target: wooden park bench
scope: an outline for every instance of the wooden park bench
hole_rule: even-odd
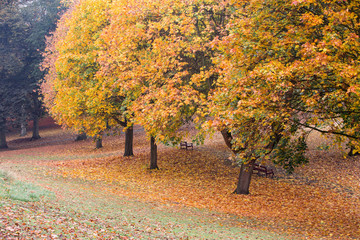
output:
[[[180,148],[182,149],[186,149],[186,150],[191,148],[193,151],[193,143],[187,143],[186,141],[182,141],[181,143],[180,141]]]
[[[260,165],[256,163],[255,164],[254,163],[253,173],[257,173],[259,174],[260,172],[265,173],[266,178],[267,177],[269,176],[274,177],[274,173],[273,169],[267,168],[266,166]],[[254,171],[258,171],[256,172],[254,172]]]

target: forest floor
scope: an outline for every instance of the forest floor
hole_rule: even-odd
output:
[[[9,149],[0,151],[0,239],[7,239],[360,239],[360,157],[345,158],[342,150],[330,145],[328,140],[314,132],[309,140],[309,164],[298,168],[290,175],[269,163],[275,170],[275,178],[268,178],[254,174],[252,180],[249,195],[237,195],[232,193],[236,186],[239,169],[231,160],[231,153],[226,147],[220,135],[216,134],[203,145],[194,147],[194,150],[182,150],[177,147],[158,145],[158,160],[159,170],[149,170],[150,144],[141,127],[136,127],[134,133],[134,157],[123,157],[124,141],[124,132],[117,136],[105,136],[103,142],[104,148],[94,149],[95,144],[91,139],[75,142],[75,136],[46,120],[42,123],[39,141],[30,141],[30,136],[20,137],[14,133],[8,136]]]

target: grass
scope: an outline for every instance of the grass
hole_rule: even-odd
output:
[[[9,173],[4,171],[0,171],[0,198],[7,198],[13,200],[17,200],[27,202],[40,201],[41,198],[54,196],[51,192],[43,188],[33,184],[17,180],[12,177]]]

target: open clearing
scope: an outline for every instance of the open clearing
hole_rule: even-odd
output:
[[[296,170],[293,175],[287,175],[277,167],[274,179],[253,175],[249,196],[231,194],[235,187],[239,169],[229,159],[231,155],[220,135],[216,135],[201,146],[195,146],[193,150],[181,150],[175,147],[158,145],[158,163],[160,170],[151,171],[148,169],[150,154],[150,144],[141,128],[135,127],[134,157],[123,157],[124,135],[104,137],[102,149],[94,149],[95,143],[91,140],[75,142],[72,134],[44,120],[40,133],[43,138],[37,141],[28,141],[29,137],[21,138],[14,134],[9,136],[9,149],[0,151],[0,216],[0,237],[8,239],[70,239],[269,239],[360,239],[360,157],[345,158],[339,149],[329,146],[327,140],[314,133],[309,142],[309,164]]]

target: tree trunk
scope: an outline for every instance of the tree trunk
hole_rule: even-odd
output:
[[[6,140],[6,120],[4,119],[0,119],[0,149],[3,149],[8,148]]]
[[[33,126],[33,134],[31,140],[41,139],[39,138],[41,138],[39,134],[39,121],[41,114],[41,105],[39,99],[39,94],[38,92],[34,92],[32,95],[33,109],[32,108]]]
[[[133,156],[133,127],[131,126],[126,129],[125,138],[125,149],[124,156]]]
[[[33,134],[31,140],[36,140],[41,138],[39,134],[39,116],[36,114],[34,114],[33,117]]]
[[[26,111],[24,103],[21,108],[21,112],[20,127],[21,127],[20,136],[26,136],[27,132],[27,124]]]
[[[255,161],[256,160],[253,160],[248,163],[242,164],[240,170],[237,187],[235,191],[233,192],[236,194],[249,194],[249,188],[251,180],[251,178]]]
[[[96,149],[99,149],[103,147],[102,142],[102,138],[100,137],[96,137]]]
[[[150,169],[159,169],[157,165],[157,146],[155,140],[155,138],[153,137],[151,137],[151,154],[150,165]]]
[[[20,137],[21,136],[26,136],[27,132],[26,123],[22,122],[21,125]]]
[[[233,149],[233,143],[232,145],[233,138],[232,134],[226,129],[225,129],[221,131],[221,133],[223,137],[224,141],[227,146],[232,152],[236,154],[240,152],[241,151],[245,150],[245,148],[235,149],[237,150]]]
[[[360,155],[360,153],[358,152],[353,151],[355,150],[355,147],[354,146],[350,146],[350,150],[348,154],[349,157],[356,156]]]
[[[87,139],[87,135],[86,132],[80,132],[76,137],[75,141],[82,141]]]
[[[251,180],[253,169],[254,164],[256,160],[253,160],[248,163],[244,164],[241,164],[240,173],[238,179],[237,187],[235,191],[233,192],[236,194],[249,194],[249,188]],[[237,150],[233,149],[233,143],[232,145],[233,138],[232,134],[226,129],[225,129],[221,131],[221,133],[224,139],[225,143],[232,152],[236,154],[246,149],[246,148],[237,149]]]

